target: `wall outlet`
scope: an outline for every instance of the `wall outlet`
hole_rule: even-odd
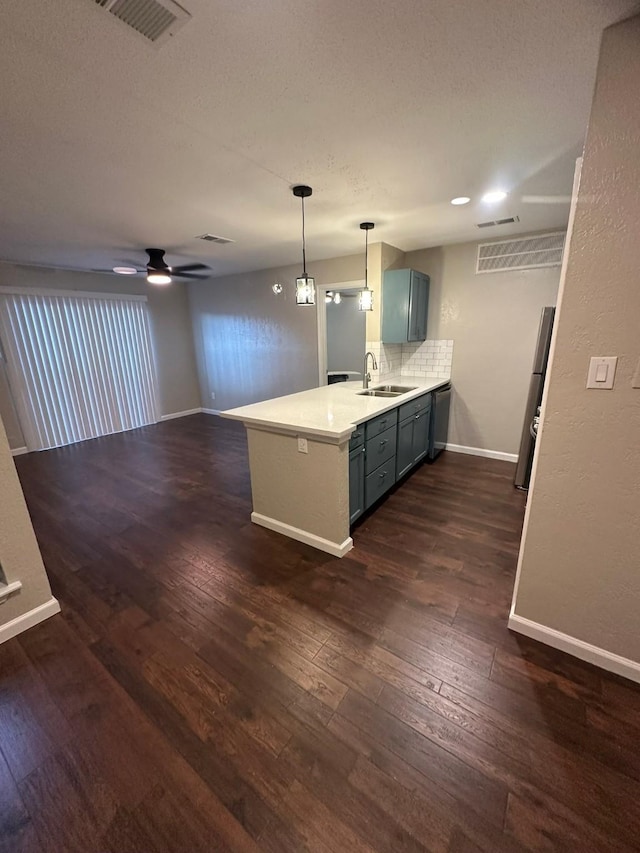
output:
[[[297,444],[298,452],[303,453],[308,453],[308,444],[307,439],[302,437],[298,437]]]
[[[215,401],[216,395],[214,391],[211,392],[211,397],[212,401]]]

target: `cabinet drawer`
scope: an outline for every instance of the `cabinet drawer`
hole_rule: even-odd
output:
[[[388,460],[374,471],[365,477],[365,509],[367,509],[375,503],[395,482],[395,474],[396,462],[395,455]]]
[[[370,420],[365,423],[365,442],[397,424],[398,410],[393,408],[392,410]]]
[[[364,442],[364,425],[358,425],[351,435],[349,443],[349,451],[353,450],[361,446]]]
[[[425,394],[399,407],[399,421],[401,422],[409,417],[414,416],[418,413],[431,408],[431,394]]]
[[[391,428],[367,440],[366,445],[366,450],[365,473],[369,474],[397,453],[396,452],[396,425],[394,424]]]

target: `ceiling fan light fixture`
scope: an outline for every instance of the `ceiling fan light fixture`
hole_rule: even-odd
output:
[[[373,222],[361,222],[359,228],[365,231],[365,287],[359,293],[359,298],[358,307],[360,311],[373,311],[373,292],[368,286],[368,234],[375,226]]]
[[[148,272],[146,280],[149,284],[160,285],[167,285],[172,283],[172,277],[165,272]]]
[[[304,199],[312,196],[312,188],[305,185],[297,185],[292,188],[293,195],[301,199],[302,219],[302,242],[303,274],[296,279],[296,305],[315,305],[315,298],[316,292],[315,283],[315,279],[307,274],[306,267],[305,213],[304,212]]]
[[[452,199],[450,203],[455,206],[459,206],[468,204],[471,200],[470,197],[464,196],[460,196]]]

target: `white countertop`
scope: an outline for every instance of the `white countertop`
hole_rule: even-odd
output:
[[[396,376],[381,382],[370,382],[370,389],[385,384],[410,386],[416,389],[394,397],[373,397],[358,395],[358,391],[363,390],[361,381],[337,383],[221,412],[222,417],[241,421],[249,426],[262,427],[272,431],[322,437],[332,443],[341,443],[348,438],[357,425],[444,385],[450,383],[450,378],[441,377],[428,379],[409,376]]]

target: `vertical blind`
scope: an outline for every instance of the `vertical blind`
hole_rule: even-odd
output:
[[[10,292],[0,294],[0,333],[8,375],[28,449],[46,449],[156,422],[155,381],[146,300],[122,297],[33,294]]]

